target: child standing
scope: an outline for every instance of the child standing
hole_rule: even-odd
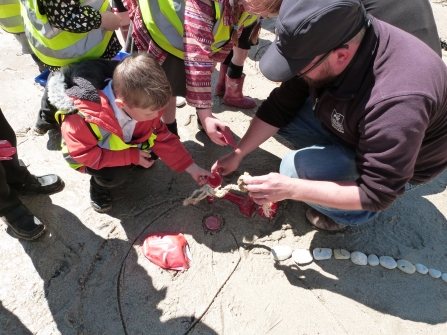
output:
[[[205,131],[213,142],[220,145],[226,145],[222,133],[226,131],[226,125],[212,115],[212,105],[211,76],[216,62],[224,62],[227,58],[219,83],[220,87],[216,93],[221,95],[228,94],[224,99],[225,103],[242,108],[256,108],[256,103],[253,99],[243,96],[242,91],[245,76],[242,72],[242,67],[250,47],[248,40],[252,30],[257,21],[258,17],[247,13],[241,3],[237,0],[176,0],[170,1],[148,0],[123,0],[133,24],[132,36],[139,50],[151,53],[162,66],[171,85],[173,95],[163,117],[171,131],[176,132],[175,101],[175,96],[184,96],[190,106],[196,107],[197,114]],[[242,33],[248,41],[235,50],[235,57],[227,57],[237,42]],[[230,68],[231,72],[226,72],[226,68]]]
[[[153,57],[146,53],[128,56],[120,63],[114,61],[96,60],[82,62],[65,67],[50,80],[48,89],[50,102],[59,109],[56,116],[61,125],[61,130],[64,144],[62,151],[65,158],[72,168],[91,175],[90,189],[91,205],[98,212],[105,212],[111,209],[112,203],[110,188],[115,187],[125,182],[133,164],[148,168],[155,162],[151,157],[151,151],[161,158],[170,168],[179,172],[186,171],[202,186],[208,176],[212,177],[211,173],[197,166],[190,155],[177,136],[171,133],[160,119],[171,96],[170,86],[162,69]],[[113,77],[112,81],[104,82],[105,78]]]
[[[23,21],[25,33],[29,41],[32,51],[45,65],[52,72],[57,71],[59,67],[83,60],[99,58],[111,59],[122,49],[121,45],[114,31],[121,27],[121,18],[110,11],[108,0],[93,0],[89,1],[77,0],[21,0],[21,14]],[[46,87],[41,100],[41,105],[34,130],[36,134],[43,135],[49,130],[59,128],[53,116],[56,111],[47,100],[47,91]]]

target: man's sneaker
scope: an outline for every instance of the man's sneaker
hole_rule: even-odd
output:
[[[1,218],[10,228],[14,234],[16,236],[21,239],[28,240],[34,240],[40,237],[44,233],[45,229],[44,224],[27,209],[23,204],[18,204],[20,205],[14,207],[1,216]]]
[[[56,193],[60,191],[64,188],[64,183],[58,175],[52,174],[41,176],[35,176],[30,174],[27,178],[23,184],[10,184],[9,186],[13,189],[17,191],[20,195],[39,194],[49,194]]]
[[[112,202],[111,193],[109,188],[102,187],[95,182],[94,177],[92,177],[90,181],[90,193],[91,205],[94,210],[99,213],[104,213],[109,211],[112,207]]]

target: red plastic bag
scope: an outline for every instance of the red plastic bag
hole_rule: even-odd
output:
[[[143,244],[143,253],[151,262],[162,268],[176,270],[183,270],[188,269],[192,258],[190,253],[188,244],[183,234],[179,233],[159,233],[150,235],[146,238]]]

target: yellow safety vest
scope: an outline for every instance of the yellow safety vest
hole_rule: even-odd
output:
[[[184,49],[183,45],[185,0],[138,0],[139,6],[142,17],[151,37],[157,45],[159,45],[162,49],[179,58],[184,59]],[[223,12],[223,4],[213,1],[215,12],[215,21],[213,29],[213,33],[214,39],[211,48],[213,54],[219,51],[230,41],[232,32],[234,28],[229,26],[225,26],[222,14]],[[258,16],[243,12],[238,23],[238,27],[246,27],[256,22]]]
[[[130,144],[126,143],[118,136],[104,129],[93,123],[85,121],[93,134],[98,141],[98,146],[101,148],[114,151],[119,151],[127,149],[134,147],[137,147],[144,151],[148,152],[153,145],[157,135],[153,133],[146,142],[135,144]],[[85,165],[79,163],[72,158],[69,152],[65,142],[62,137],[61,147],[63,156],[71,168],[76,170]],[[85,116],[82,112],[78,111],[74,113],[68,113],[60,110],[55,113],[55,118],[60,125],[64,120],[65,116],[69,114],[77,114],[85,120]]]
[[[0,0],[0,27],[7,32],[12,33],[24,33],[24,28],[22,20],[20,13],[20,0]]]
[[[64,66],[74,62],[89,59],[96,59],[103,55],[112,36],[113,32],[102,28],[96,29],[83,33],[72,33],[51,26],[47,18],[46,14],[40,14],[38,6],[38,0],[21,0],[21,13],[23,20],[26,35],[33,51],[40,60],[46,64],[52,66]],[[79,0],[83,5],[92,7],[100,12],[104,12],[110,9],[108,0]]]

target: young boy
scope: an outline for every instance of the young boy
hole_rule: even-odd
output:
[[[170,168],[179,172],[186,171],[201,185],[211,173],[197,166],[177,136],[171,133],[160,119],[171,96],[171,90],[163,70],[153,57],[146,53],[126,57],[122,62],[99,60],[86,61],[65,67],[50,80],[48,89],[50,102],[59,109],[55,116],[61,124],[64,157],[72,168],[91,175],[90,190],[91,204],[95,211],[103,213],[111,209],[112,205],[110,189],[125,182],[132,165],[139,165],[147,169],[155,162],[151,157],[152,151],[164,161]],[[105,82],[110,76],[114,79]]]

